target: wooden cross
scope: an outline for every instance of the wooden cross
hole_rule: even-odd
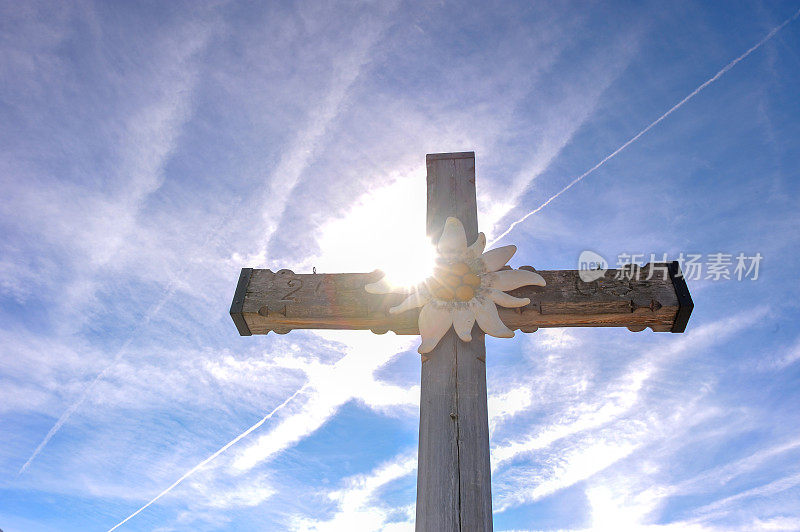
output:
[[[452,328],[422,361],[416,521],[417,532],[492,531],[492,515],[484,334],[476,324],[469,343],[458,338]],[[513,296],[530,299],[529,305],[514,309],[498,308],[501,319],[509,329],[532,333],[540,327],[624,327],[637,332],[649,327],[656,332],[684,332],[693,304],[677,262],[618,270],[610,270],[594,281],[584,282],[577,270],[537,271],[546,281],[546,286],[527,286],[508,292]],[[376,333],[419,334],[418,323],[419,308],[392,315],[387,310],[407,297],[401,294],[369,294],[363,287],[380,279],[383,273],[296,274],[292,271],[242,268],[230,313],[241,336],[274,332],[282,335],[294,329],[369,329]],[[427,154],[427,234],[436,243],[449,216],[462,221],[470,244],[478,237],[474,152]]]

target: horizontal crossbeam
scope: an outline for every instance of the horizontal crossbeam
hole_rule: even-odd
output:
[[[654,264],[619,270],[609,270],[599,279],[585,283],[577,270],[536,270],[546,281],[546,287],[530,286],[510,291],[511,296],[530,298],[531,303],[524,307],[513,309],[499,308],[501,320],[511,329],[532,332],[541,327],[626,327],[633,331],[641,331],[648,327],[657,332],[684,332],[693,304],[677,262]],[[391,330],[398,334],[418,334],[418,309],[393,316],[387,310],[407,297],[401,294],[378,295],[366,293],[364,286],[379,279],[383,273],[296,274],[292,271],[243,268],[230,312],[241,335],[266,334],[272,331],[282,335],[294,329],[368,329],[380,334]],[[534,269],[524,266],[520,269]]]

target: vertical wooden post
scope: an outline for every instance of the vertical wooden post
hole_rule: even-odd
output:
[[[422,364],[416,522],[417,532],[479,532],[492,530],[491,491],[484,334],[477,326],[473,330],[471,342],[463,342],[450,330]],[[446,218],[452,216],[459,218],[465,227],[468,243],[472,243],[478,236],[474,152],[427,155],[427,233],[435,243],[441,234]]]

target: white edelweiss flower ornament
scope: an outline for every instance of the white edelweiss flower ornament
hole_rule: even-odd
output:
[[[527,298],[517,298],[504,292],[528,285],[545,286],[545,280],[537,273],[525,270],[501,270],[516,252],[516,246],[509,245],[484,252],[486,241],[485,235],[481,232],[474,243],[468,247],[463,225],[457,218],[451,217],[446,220],[442,235],[437,245],[438,257],[434,275],[416,288],[402,303],[389,309],[390,313],[395,314],[421,307],[418,323],[422,342],[418,349],[419,354],[431,352],[452,325],[460,339],[470,342],[472,326],[476,323],[487,334],[497,337],[509,338],[515,335],[500,319],[496,305],[513,308],[525,306],[531,301]],[[367,292],[375,294],[384,294],[409,291],[391,286],[384,278],[364,287]]]

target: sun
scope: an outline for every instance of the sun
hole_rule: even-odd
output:
[[[374,189],[361,196],[341,218],[333,218],[321,228],[317,238],[319,251],[312,260],[318,270],[353,271],[379,270],[385,273],[388,281],[398,288],[407,288],[417,285],[432,274],[436,256],[436,248],[426,236],[426,183],[413,174],[399,176],[386,186]]]
[[[410,289],[422,283],[427,279],[433,276],[437,257],[436,249],[427,239],[423,238],[406,243],[411,244],[410,248],[400,249],[397,253],[391,252],[383,252],[386,263],[378,268],[384,273],[386,281],[392,286],[399,289]]]
[[[367,292],[375,294],[402,293],[410,294],[403,302],[389,309],[390,314],[397,314],[421,307],[418,322],[422,342],[418,349],[419,354],[429,353],[452,326],[461,340],[470,342],[472,329],[475,324],[487,334],[497,337],[509,338],[514,336],[514,332],[503,323],[499,316],[497,306],[515,308],[529,305],[530,299],[515,297],[505,292],[523,286],[534,285],[545,286],[545,280],[537,273],[526,270],[503,269],[516,251],[516,246],[509,245],[484,252],[486,241],[485,235],[480,232],[475,242],[468,246],[463,225],[457,218],[451,217],[446,220],[442,235],[437,246],[433,271],[424,281],[409,288],[400,284],[386,275],[378,281],[364,286]],[[414,273],[423,273],[423,268]]]

